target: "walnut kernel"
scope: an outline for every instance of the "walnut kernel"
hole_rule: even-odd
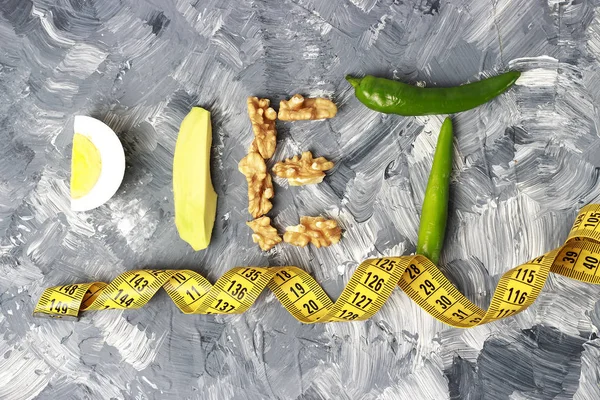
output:
[[[248,211],[255,219],[265,214],[272,209],[272,204],[270,200],[274,195],[273,186],[271,176],[267,171],[266,165],[264,160],[258,152],[251,152],[241,160],[238,166],[239,171],[245,175],[248,185],[248,196],[249,202]]]
[[[271,221],[269,217],[264,216],[262,217],[246,223],[254,232],[252,235],[253,242],[258,244],[263,251],[267,251],[269,250],[282,241],[282,239],[275,228],[270,225]]]
[[[312,217],[302,216],[299,225],[287,227],[283,238],[285,242],[289,243],[296,246],[305,247],[309,242],[318,247],[326,247],[339,242],[341,238],[341,228],[339,228],[335,220],[328,220],[322,217]]]
[[[316,120],[330,118],[334,117],[337,112],[337,107],[331,100],[323,98],[305,98],[299,94],[295,94],[290,100],[281,100],[278,117],[281,120],[289,121],[300,120]]]
[[[274,109],[270,107],[270,103],[269,99],[260,99],[256,97],[248,97],[247,101],[249,118],[250,118],[255,137],[251,145],[250,151],[259,153],[265,159],[271,158],[275,151],[276,143],[276,137],[275,122],[277,115]]]
[[[290,186],[299,186],[309,184],[313,184],[322,182],[325,175],[324,171],[333,168],[334,163],[327,160],[323,157],[319,157],[315,159],[310,151],[302,152],[301,158],[297,155],[282,162],[277,162],[273,168],[274,175],[283,178],[287,178]]]

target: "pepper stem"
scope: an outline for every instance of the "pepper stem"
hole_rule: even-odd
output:
[[[348,75],[344,78],[355,88],[357,88],[359,86],[362,79],[363,78],[355,78],[349,75]]]

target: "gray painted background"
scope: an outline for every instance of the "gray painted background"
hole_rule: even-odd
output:
[[[469,330],[454,329],[437,322],[398,290],[375,318],[362,323],[300,325],[266,292],[248,313],[235,317],[183,316],[162,291],[142,310],[87,313],[77,322],[32,318],[32,308],[45,286],[96,280],[109,281],[122,271],[138,268],[186,268],[200,271],[213,281],[232,266],[293,264],[308,269],[334,298],[339,294],[359,261],[373,256],[414,252],[420,206],[441,117],[407,118],[373,113],[355,100],[343,75],[370,73],[428,85],[455,85],[513,68],[526,72],[515,89],[487,105],[456,116],[456,160],[448,238],[442,262],[447,275],[478,304],[485,305],[501,272],[562,244],[579,207],[599,199],[600,140],[598,135],[600,82],[600,2],[581,0],[325,0],[247,1],[153,0],[1,0],[0,7],[0,399],[448,399],[600,399],[600,288],[552,275],[536,304],[515,318]],[[341,244],[325,249],[281,246],[266,254],[253,244],[246,224],[246,184],[236,167],[253,138],[244,100],[249,95],[267,96],[275,102],[296,93],[331,96],[340,107],[336,119],[318,122],[278,123],[279,140],[275,160],[306,150],[334,159],[336,166],[321,185],[293,188],[276,185],[274,222],[279,229],[297,223],[299,216],[323,214],[339,220],[345,231]],[[196,253],[178,237],[174,224],[170,171],[179,123],[192,105],[198,104],[212,110],[214,133],[214,182],[220,198],[213,240],[208,250]],[[129,162],[122,188],[108,204],[85,214],[69,210],[70,158],[73,116],[90,115],[105,121],[120,135]]]

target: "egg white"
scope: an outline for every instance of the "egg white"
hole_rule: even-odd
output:
[[[75,211],[87,211],[96,208],[108,201],[116,192],[121,184],[124,176],[125,166],[125,157],[123,148],[121,143],[113,130],[102,122],[94,118],[87,116],[75,116],[74,121],[74,133],[80,134],[88,138],[98,150],[101,161],[101,169],[99,177],[96,183],[88,193],[77,199],[71,199],[71,208]]]

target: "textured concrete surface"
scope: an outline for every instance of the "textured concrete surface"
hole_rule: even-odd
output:
[[[162,292],[142,310],[87,313],[77,322],[32,318],[32,309],[43,288],[53,285],[114,278],[119,272],[140,267],[193,269],[214,280],[232,266],[294,264],[309,270],[334,298],[339,294],[360,259],[385,254],[407,254],[414,251],[420,205],[441,117],[407,118],[373,113],[355,100],[343,75],[368,73],[432,85],[455,85],[513,68],[527,72],[514,90],[487,105],[456,116],[456,157],[448,240],[443,258],[444,270],[470,298],[485,306],[501,273],[562,243],[580,206],[599,199],[600,140],[598,134],[600,84],[600,2],[581,0],[386,0],[203,1],[195,0],[1,0],[0,11],[0,399],[462,399],[600,399],[599,288],[552,275],[537,303],[515,318],[469,330],[457,330],[436,322],[398,290],[374,319],[361,323],[306,326],[296,322],[270,294],[264,294],[250,311],[238,317],[183,316]],[[296,223],[299,215],[322,214],[338,219],[345,230],[341,244],[327,249],[280,247],[266,254],[251,242],[247,221],[245,179],[236,169],[253,137],[244,104],[247,95],[267,96],[275,101],[295,93],[330,95],[340,107],[337,118],[324,122],[279,123],[276,160],[306,150],[335,159],[337,166],[321,185],[298,188],[276,187],[274,222],[279,228]],[[174,224],[170,172],[178,125],[195,103],[212,110],[214,121],[214,183],[220,197],[214,239],[208,250],[196,253],[178,237]],[[114,199],[87,214],[69,211],[68,186],[73,115],[91,115],[111,125],[124,144],[128,165],[124,182]]]

